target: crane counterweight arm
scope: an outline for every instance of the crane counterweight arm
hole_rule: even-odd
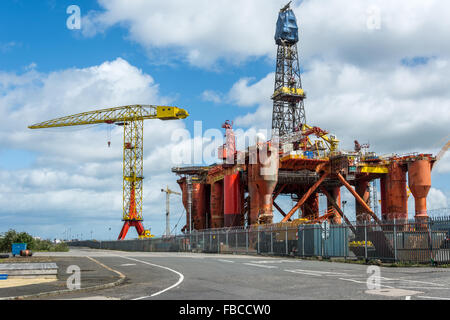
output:
[[[183,109],[175,107],[167,106],[137,105],[132,105],[128,106],[125,106],[86,112],[50,120],[27,127],[33,129],[86,125],[105,123],[112,124],[110,123],[133,121],[151,119],[170,120],[183,119],[189,116],[187,111]]]

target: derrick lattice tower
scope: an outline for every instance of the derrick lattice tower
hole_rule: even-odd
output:
[[[301,130],[306,121],[304,105],[305,94],[302,88],[299,60],[297,45],[299,39],[298,34],[298,28],[296,18],[291,8],[289,3],[280,10],[276,28],[275,41],[277,45],[277,54],[274,93],[272,97],[273,105],[272,130],[280,136],[280,137]]]

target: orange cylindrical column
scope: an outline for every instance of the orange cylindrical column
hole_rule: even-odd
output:
[[[258,223],[271,224],[273,221],[273,192],[277,184],[278,180],[279,159],[278,154],[278,147],[274,146],[270,143],[258,144],[258,164],[253,166],[254,168],[253,174],[254,174],[259,194],[259,212]]]
[[[341,207],[341,196],[340,187],[334,187],[328,191],[330,195],[336,203],[340,209]],[[332,220],[333,223],[336,224],[341,224],[341,216],[333,206],[331,202],[327,199],[327,206],[328,210],[333,210],[335,214],[333,219]]]
[[[415,217],[416,221],[422,221],[428,218],[427,212],[426,199],[429,191],[431,187],[431,164],[429,160],[417,160],[409,164],[408,171],[408,175],[409,187],[415,199]]]
[[[205,185],[201,183],[192,183],[192,215],[193,229],[197,230],[201,230],[206,228],[206,200]]]
[[[241,197],[240,174],[236,173],[237,174],[226,175],[224,178],[224,227],[233,227],[241,225],[241,205],[242,201]]]
[[[186,215],[186,223],[185,230],[190,230],[189,227],[190,224],[189,219],[188,197],[187,184],[186,177],[181,179],[177,180],[177,182],[179,185],[182,192],[182,202],[185,209]]]
[[[385,215],[388,221],[394,219],[406,221],[408,218],[407,200],[406,181],[406,170],[403,166],[396,162],[392,162],[389,168],[389,173],[388,173],[385,181],[386,201],[386,211]]]
[[[312,193],[306,201],[301,208],[302,208],[302,217],[305,218],[312,220],[317,219],[319,216],[319,194],[317,193]]]
[[[210,206],[211,218],[211,228],[222,228],[224,224],[223,198],[223,181],[217,181],[211,185]]]

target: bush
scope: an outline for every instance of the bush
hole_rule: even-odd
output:
[[[35,246],[35,241],[32,236],[28,234],[25,232],[18,233],[14,230],[10,229],[8,232],[4,233],[0,239],[0,251],[3,252],[11,252],[13,243],[27,243],[27,248],[31,250],[33,250],[34,244]]]
[[[67,252],[69,249],[66,243],[53,244],[50,240],[46,240],[34,239],[32,236],[25,232],[18,233],[14,230],[9,230],[0,237],[0,252],[11,252],[13,243],[27,243],[27,249],[34,251],[44,251],[63,252]]]

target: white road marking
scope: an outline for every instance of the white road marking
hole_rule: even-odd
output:
[[[284,260],[277,260],[273,259],[275,260],[265,260],[255,261],[251,261],[251,263],[258,264],[268,264],[279,263],[290,262],[294,262],[296,261]]]
[[[416,296],[419,298],[429,299],[442,300],[450,300],[450,298],[437,297],[421,296]]]
[[[93,296],[89,297],[85,297],[69,299],[72,300],[120,300],[119,298],[103,296]]]
[[[234,261],[222,259],[218,259],[218,261],[230,263],[234,263]]]
[[[397,278],[393,278],[377,277],[382,280],[393,281],[402,281],[409,282],[420,283],[432,285],[437,286],[444,286],[443,284],[439,284],[435,283],[422,281],[412,280],[400,278],[396,279]]]
[[[121,264],[123,265],[119,265],[123,267],[128,266],[134,266],[137,264]]]
[[[345,273],[333,272],[322,271],[310,270],[298,269],[294,269],[292,270],[284,270],[284,271],[296,273],[311,275],[322,276],[346,276],[349,275]]]
[[[340,280],[353,282],[361,284],[363,284],[367,285],[367,282],[365,281],[360,281],[352,279],[338,278]],[[385,285],[381,285],[380,283],[380,287],[393,288],[393,287]]]
[[[279,267],[275,266],[261,265],[249,263],[242,263],[245,265],[253,266],[257,267],[268,268],[272,269],[273,268],[277,268]]]
[[[405,300],[411,300],[411,296],[407,296],[406,295]]]
[[[172,272],[175,273],[179,276],[179,280],[173,285],[165,289],[158,292],[154,293],[149,296],[146,296],[133,299],[134,300],[140,300],[156,296],[174,288],[178,286],[184,279],[184,275],[177,271],[167,267],[150,263],[145,261],[140,260],[129,257],[121,256],[117,256],[119,257],[135,261],[152,266],[161,268]]]
[[[365,293],[368,294],[385,296],[390,297],[400,297],[407,296],[411,297],[413,295],[420,294],[424,292],[406,290],[394,288],[390,288],[388,289],[382,289],[366,290]]]
[[[315,273],[311,273],[303,272],[295,270],[285,270],[283,271],[294,273],[313,276],[318,276],[318,277],[322,276],[322,275]]]

